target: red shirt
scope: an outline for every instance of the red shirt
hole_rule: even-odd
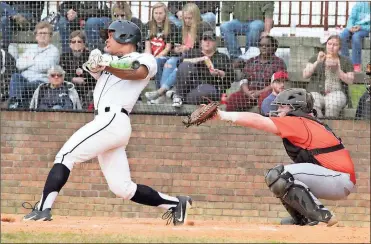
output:
[[[293,144],[304,149],[310,149],[330,147],[339,144],[339,140],[329,131],[322,125],[314,121],[300,117],[287,116],[285,117],[272,117],[271,119],[276,126],[279,132],[279,137],[288,139]],[[313,157],[324,167],[336,171],[350,174],[350,179],[356,185],[356,181],[354,168],[354,164],[350,156],[349,151],[344,148],[344,149],[328,153],[320,154]]]

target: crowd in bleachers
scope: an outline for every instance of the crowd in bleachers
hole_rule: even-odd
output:
[[[285,61],[276,55],[279,44],[276,38],[269,34],[274,25],[273,21],[274,1],[244,1],[228,2],[208,1],[175,1],[152,3],[150,20],[146,23],[133,16],[129,2],[121,1],[62,1],[58,7],[58,12],[42,20],[41,15],[46,3],[42,1],[1,1],[1,76],[0,87],[2,108],[78,110],[93,110],[92,96],[95,80],[82,69],[82,64],[87,61],[90,51],[97,48],[103,51],[105,30],[114,19],[130,20],[142,30],[142,40],[138,45],[138,51],[152,54],[157,59],[158,71],[153,80],[156,89],[144,91],[139,100],[148,104],[169,104],[178,109],[185,104],[199,104],[207,102],[204,97],[225,103],[227,111],[249,111],[253,109],[265,115],[269,115],[271,102],[289,83],[290,79]],[[338,118],[350,100],[349,85],[353,84],[355,72],[362,72],[362,39],[370,34],[370,2],[357,2],[352,9],[346,28],[338,35],[330,36],[327,40],[324,50],[309,58],[302,77],[310,79],[307,89],[315,96],[315,106],[319,117],[331,117]],[[36,45],[26,45],[19,56],[13,58],[8,49],[17,31],[34,31]],[[360,100],[356,114],[357,118],[370,118],[370,95],[369,86]],[[259,54],[246,60],[242,58],[243,54],[237,43],[237,35],[246,35],[245,53],[252,47],[258,47]],[[219,52],[216,32],[217,16],[219,12],[221,17],[220,33],[226,52]],[[55,32],[60,33],[59,46],[51,42]],[[240,84],[237,90],[230,89],[235,82]],[[353,55],[349,56],[349,45]]]

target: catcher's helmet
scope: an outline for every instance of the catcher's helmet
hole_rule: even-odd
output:
[[[300,110],[305,113],[309,113],[313,112],[314,99],[311,93],[307,92],[305,89],[297,88],[290,88],[292,89],[287,89],[278,94],[278,95],[272,103],[272,105],[290,105],[294,111],[299,110]]]
[[[103,40],[108,38],[108,32],[112,31],[114,32],[113,37],[114,40],[119,43],[124,44],[130,43],[136,45],[141,42],[141,33],[140,29],[137,25],[132,22],[125,20],[117,20],[112,22],[104,32],[105,36],[102,36]]]

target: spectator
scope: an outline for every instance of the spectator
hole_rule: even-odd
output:
[[[220,7],[220,3],[217,1],[169,1],[168,4],[169,14],[169,18],[171,22],[175,24],[178,28],[182,27],[182,22],[183,14],[182,9],[187,3],[195,3],[199,8],[202,20],[205,22],[209,23],[212,28],[215,29],[216,23],[216,9]]]
[[[130,21],[134,23],[142,30],[143,24],[141,20],[137,18],[132,16],[132,13],[130,5],[126,2],[124,1],[117,1],[115,5],[112,8],[112,21],[117,20],[126,20]]]
[[[9,92],[9,108],[29,107],[28,103],[31,96],[30,96],[39,85],[40,84],[48,81],[47,74],[47,70],[54,65],[58,64],[59,60],[59,51],[54,45],[50,44],[52,33],[52,26],[46,22],[41,22],[36,25],[35,30],[37,45],[36,47],[33,46],[28,48],[16,61],[16,66],[21,73],[14,73],[11,77]]]
[[[231,85],[231,81],[234,82],[234,74],[230,60],[227,55],[218,52],[216,46],[216,37],[215,33],[211,31],[203,32],[200,48],[190,50],[185,53],[183,57],[183,61],[178,68],[176,86],[176,94],[172,94],[173,104],[174,107],[181,107],[184,99],[187,104],[195,104],[208,103],[202,97],[208,97],[212,100],[216,101],[220,101],[222,95]]]
[[[265,36],[260,38],[259,47],[260,54],[257,56],[249,59],[245,62],[243,70],[242,79],[240,82],[240,90],[230,95],[227,101],[226,111],[245,111],[257,105],[260,109],[262,101],[271,93],[271,78],[274,73],[278,71],[287,70],[283,60],[275,55],[275,53],[279,45],[277,40],[271,36]]]
[[[267,97],[263,100],[261,107],[261,114],[265,116],[269,116],[270,112],[273,111],[277,111],[278,109],[277,105],[272,105],[272,103],[279,93],[283,91],[285,88],[285,82],[287,82],[289,78],[288,77],[288,73],[285,71],[279,71],[275,73],[274,73],[271,79],[271,83],[272,93]]]
[[[199,7],[201,15],[202,20],[205,22],[209,23],[214,30],[216,26],[216,9],[219,8],[220,8],[220,2],[216,1],[194,1],[195,4]]]
[[[359,100],[358,106],[356,112],[356,116],[355,114],[356,119],[366,119],[370,120],[371,118],[371,92],[370,85],[367,85],[367,89],[366,90]]]
[[[356,119],[371,119],[371,62],[367,64],[366,75],[368,75],[368,84],[366,84],[366,90],[360,99],[358,105],[356,112]]]
[[[62,54],[66,53],[70,51],[69,42],[70,33],[81,28],[80,24],[81,12],[84,6],[80,3],[82,2],[70,1],[64,1],[60,6],[60,11],[61,15],[59,20],[57,24],[58,29],[60,34],[62,46]]]
[[[12,73],[15,73],[17,70],[16,66],[16,62],[12,55],[9,54],[6,50],[2,49],[0,51],[0,102],[3,102],[7,100],[10,80]],[[7,101],[0,106],[4,107],[8,107]]]
[[[182,26],[182,9],[187,3],[187,1],[169,1],[168,4],[169,16],[169,20],[179,28],[183,27]]]
[[[112,14],[110,9],[107,5],[107,1],[84,1],[83,8],[81,8],[82,15],[82,19],[86,20],[84,28],[87,37],[87,41],[89,50],[94,50],[92,49],[98,48],[103,50],[103,43],[100,38],[100,30],[102,29],[110,23],[112,19]]]
[[[60,62],[61,65],[66,72],[65,76],[65,80],[73,83],[79,95],[83,105],[83,108],[87,108],[88,104],[91,102],[88,97],[88,93],[94,89],[95,83],[94,78],[88,73],[83,71],[82,68],[83,63],[87,61],[89,57],[89,51],[86,47],[86,36],[82,31],[78,30],[71,33],[70,37],[70,41],[69,52],[61,55]]]
[[[52,67],[48,70],[48,83],[43,83],[38,86],[33,95],[30,105],[30,109],[44,109],[67,110],[80,110],[82,109],[78,93],[74,87],[73,83],[64,81],[65,73],[61,66],[57,65]]]
[[[160,79],[161,81],[163,67],[166,62],[170,57],[175,55],[171,51],[173,47],[175,42],[180,43],[176,39],[177,34],[179,34],[178,28],[169,20],[167,6],[163,3],[156,3],[152,8],[152,17],[150,21],[144,26],[144,32],[146,36],[145,47],[145,52],[154,55],[156,59],[157,63],[156,85],[157,91],[150,92],[146,92],[145,95],[150,102],[151,103],[160,103],[164,101],[164,95],[166,91],[170,89],[166,84],[160,84]]]
[[[344,30],[340,35],[342,43],[341,48],[341,54],[344,56],[349,57],[349,43],[348,43],[351,38],[352,42],[352,61],[354,68],[354,72],[361,72],[362,67],[361,64],[362,44],[362,40],[369,35],[370,31],[370,21],[371,11],[370,13],[371,3],[368,1],[364,2],[359,0],[353,7],[350,16],[348,20],[347,26]]]
[[[268,35],[273,25],[274,1],[268,1],[263,2],[257,1],[237,1],[231,2],[225,1],[221,10],[222,14],[222,21],[228,21],[221,24],[220,29],[231,59],[236,59],[242,54],[238,44],[236,35],[246,35],[246,45],[245,52],[252,46],[257,46],[260,36]],[[230,21],[230,13],[234,13],[234,19]]]
[[[324,108],[326,117],[338,117],[343,108],[345,107],[349,98],[348,85],[352,84],[354,79],[353,67],[349,58],[339,55],[339,51],[341,46],[341,41],[340,37],[336,35],[331,35],[326,42],[326,52],[321,51],[316,55],[310,58],[303,72],[303,78],[310,78],[310,82],[307,90],[312,93],[315,100],[314,107],[317,111],[317,116],[322,119],[323,116],[323,110]]]
[[[201,37],[203,32],[212,30],[210,25],[208,23],[201,21],[200,12],[196,4],[192,3],[188,3],[182,8],[183,15],[182,38],[181,43],[174,43],[175,46],[172,51],[176,55],[168,59],[164,65],[163,72],[160,81],[161,87],[166,87],[166,89],[170,89],[176,81],[176,76],[177,68],[181,55],[193,48],[198,48]],[[156,95],[162,98],[166,91],[163,91],[163,93]],[[152,96],[152,100],[156,99]]]
[[[8,1],[4,2],[0,2],[1,16],[2,45],[1,48],[7,51],[10,43],[12,39],[14,31],[18,29],[24,30],[28,30],[38,22],[40,21],[42,12],[44,8],[45,2],[43,1]]]

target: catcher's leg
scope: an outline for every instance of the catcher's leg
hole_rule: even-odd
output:
[[[312,194],[307,186],[301,182],[295,179],[290,172],[284,172],[284,168],[283,164],[269,170],[265,177],[265,181],[270,189],[275,195],[276,197],[280,198],[282,202],[284,202],[286,208],[294,220],[294,224],[303,225],[309,224],[311,222],[315,221],[328,223],[328,225],[332,224],[330,222],[332,215],[330,211],[324,208],[324,207],[318,199]]]

